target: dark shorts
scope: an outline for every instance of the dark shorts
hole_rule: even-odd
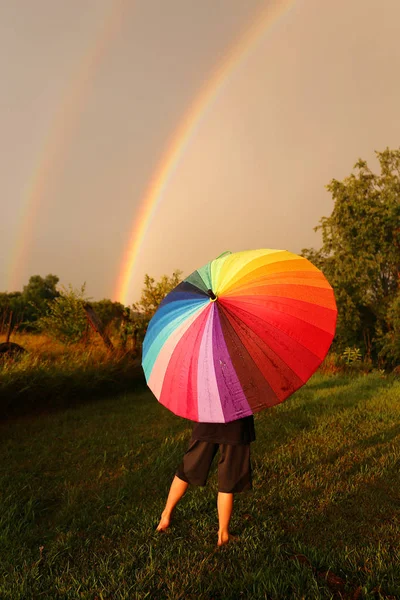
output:
[[[205,486],[206,484],[211,465],[218,450],[220,451],[218,466],[218,491],[225,493],[238,493],[252,489],[251,465],[250,460],[250,445],[236,445],[220,444],[211,442],[195,440],[191,440],[190,444],[176,473],[178,478],[194,486]]]

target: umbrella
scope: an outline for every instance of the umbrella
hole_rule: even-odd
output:
[[[305,258],[284,250],[261,249],[232,253],[226,253],[195,271],[164,298],[150,322],[144,339],[142,364],[148,385],[160,402],[175,414],[197,422],[229,422],[252,414],[283,401],[304,384],[316,370],[326,356],[335,332],[337,311],[333,290],[322,272]]]

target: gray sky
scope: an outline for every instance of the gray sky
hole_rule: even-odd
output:
[[[201,93],[219,61],[268,4],[267,0],[83,0],[0,0],[0,140],[1,236],[0,291],[21,289],[32,274],[58,274],[61,284],[79,287],[86,280],[88,294],[95,299],[116,298],[116,285],[133,226],[151,178],[191,102]],[[396,0],[296,0],[262,35],[225,81],[217,96],[209,103],[165,188],[137,258],[127,302],[138,298],[146,272],[156,277],[180,267],[186,274],[227,250],[269,247],[299,252],[303,247],[320,245],[320,238],[312,228],[333,209],[331,199],[324,186],[332,179],[347,176],[360,156],[375,168],[374,150],[400,147],[400,2]]]

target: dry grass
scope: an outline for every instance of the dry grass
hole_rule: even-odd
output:
[[[11,341],[18,344],[27,350],[33,356],[37,358],[50,359],[56,359],[62,356],[69,356],[73,357],[84,352],[90,351],[93,354],[106,357],[110,355],[110,353],[99,335],[91,331],[87,344],[85,343],[66,345],[58,341],[43,333],[38,334],[32,333],[24,333],[16,333],[12,335]],[[0,343],[5,342],[5,335],[0,335]],[[115,339],[115,346],[118,346]]]

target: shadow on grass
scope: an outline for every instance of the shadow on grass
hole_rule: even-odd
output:
[[[310,379],[306,385],[309,390],[324,389],[330,389],[337,388],[341,386],[349,386],[349,377],[341,375],[332,375],[328,377],[322,377],[321,375],[317,374]]]
[[[292,553],[304,552],[315,566],[343,573],[355,582],[354,586],[370,585],[374,589],[384,589],[386,594],[400,594],[400,571],[398,567],[400,555],[400,520],[398,510],[400,503],[400,465],[399,452],[391,451],[394,441],[400,437],[400,425],[395,425],[347,447],[342,452],[329,455],[328,460],[336,460],[345,454],[358,456],[368,448],[368,453],[348,468],[340,471],[340,476],[332,486],[329,480],[309,490],[300,477],[292,486],[292,493],[279,494],[279,481],[271,481],[272,493],[268,495],[268,482],[254,492],[254,505],[250,510],[250,520],[243,520],[238,532],[243,535],[258,519],[273,531],[279,531],[282,543],[291,548]],[[312,464],[302,469],[302,474],[314,471]],[[323,557],[331,554],[336,555],[329,563]]]
[[[344,547],[352,544],[361,545],[386,546],[390,549],[397,548],[397,553],[400,545],[399,519],[396,515],[400,500],[399,493],[400,480],[399,465],[391,464],[381,476],[376,476],[367,481],[354,482],[353,488],[343,493],[337,492],[324,509],[313,514],[308,514],[306,520],[299,520],[297,533],[308,543],[326,546]],[[344,472],[343,477],[353,477],[355,473]],[[360,470],[368,466],[368,460],[360,466]]]
[[[255,419],[257,440],[264,451],[275,449],[279,444],[283,446],[305,432],[310,431],[314,428],[321,417],[328,417],[338,413],[343,418],[346,412],[350,413],[383,390],[391,386],[392,382],[381,379],[367,380],[364,376],[352,381],[347,380],[347,385],[341,383],[334,395],[334,403],[330,394],[325,397],[318,394],[319,389],[324,391],[324,387],[314,387],[307,385],[284,403],[273,408],[257,414]]]

